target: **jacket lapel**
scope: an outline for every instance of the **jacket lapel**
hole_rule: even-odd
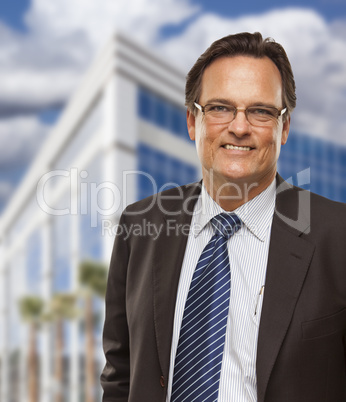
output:
[[[300,191],[291,187],[278,176],[278,186],[276,206],[272,227],[265,287],[265,295],[263,303],[258,339],[257,360],[257,383],[258,401],[263,402],[265,398],[265,393],[272,370],[293,315],[296,304],[314,252],[314,245],[303,238],[301,234],[309,232],[310,201],[304,198],[309,197],[309,193]]]
[[[165,215],[163,218],[164,224],[161,236],[158,238],[156,247],[158,251],[153,266],[153,281],[154,321],[158,353],[162,372],[167,380],[169,370],[171,345],[176,298],[180,274],[189,232],[194,206],[200,192],[200,184],[195,184],[187,187],[187,190],[180,202],[171,201],[164,205]]]

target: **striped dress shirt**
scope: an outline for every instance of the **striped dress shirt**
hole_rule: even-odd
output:
[[[275,205],[275,180],[265,190],[256,197],[238,208],[234,211],[239,217],[243,223],[242,228],[228,240],[228,249],[230,261],[231,277],[231,287],[230,304],[218,397],[218,402],[257,402],[256,361],[257,341],[263,294],[268,256],[271,227]],[[175,358],[184,308],[193,274],[199,258],[204,248],[214,234],[210,220],[215,216],[224,211],[209,195],[203,185],[202,190],[195,206],[179,282],[176,302],[172,340],[168,389],[166,401],[170,401]]]

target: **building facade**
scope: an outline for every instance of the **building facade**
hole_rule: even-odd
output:
[[[79,289],[78,268],[82,262],[88,260],[101,261],[107,264],[110,258],[116,225],[123,209],[126,205],[161,190],[201,179],[201,173],[194,145],[189,139],[186,127],[184,100],[185,74],[122,35],[117,33],[108,43],[84,78],[0,219],[0,402],[22,402],[28,400],[29,356],[29,324],[22,319],[18,306],[21,299],[29,295],[38,296],[48,305],[54,294],[77,293]],[[57,328],[50,322],[41,322],[37,337],[38,371],[38,402],[52,402],[57,394],[62,393],[64,402],[85,401],[84,374],[86,339],[82,319],[78,316],[63,322],[63,376],[58,381],[55,373]],[[346,201],[346,149],[291,132],[289,141],[283,148],[278,170],[292,182],[339,201]],[[98,381],[104,362],[101,344],[103,313],[103,301],[95,297],[93,307],[97,318],[94,333],[96,344],[94,359],[96,385],[93,394],[94,401],[101,401],[101,391]]]
[[[184,96],[184,74],[140,47],[122,35],[115,35],[99,55],[66,108],[63,114],[1,218],[0,269],[0,371],[0,402],[22,402],[28,400],[28,324],[22,320],[18,307],[20,299],[28,295],[37,295],[48,303],[54,294],[78,291],[78,265],[87,259],[109,262],[116,224],[125,205],[161,189],[196,180],[200,175],[193,144],[188,140],[185,121]],[[59,385],[55,376],[55,329],[51,323],[43,323],[39,329],[37,344],[39,359],[39,401],[51,401],[62,390],[64,402],[84,401],[83,370],[86,344],[81,320],[77,318],[64,322],[63,378]],[[94,333],[96,342],[95,357],[95,376],[97,381],[104,362],[101,347],[103,302],[94,298],[94,308],[99,317]],[[97,383],[94,392],[95,402],[101,398],[101,390]]]

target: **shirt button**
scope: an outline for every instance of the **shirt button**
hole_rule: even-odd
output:
[[[161,376],[160,379],[160,384],[163,389],[165,386],[165,380],[163,376]]]

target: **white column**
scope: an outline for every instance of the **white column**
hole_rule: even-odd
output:
[[[5,402],[9,401],[9,373],[8,342],[9,325],[7,304],[8,302],[8,273],[3,262],[4,260],[4,246],[2,243],[0,246],[0,291],[0,354],[1,362],[0,385],[0,401]]]
[[[103,136],[103,154],[102,181],[113,183],[118,190],[118,195],[120,195],[120,200],[115,200],[117,207],[115,213],[110,217],[104,217],[107,221],[112,220],[113,224],[117,223],[122,211],[129,203],[134,202],[136,195],[136,182],[133,176],[126,187],[123,178],[127,176],[123,172],[136,170],[137,164],[136,156],[138,131],[137,130],[138,125],[137,108],[137,84],[129,79],[124,77],[119,74],[114,74],[107,84],[104,95],[104,113]],[[108,262],[112,251],[114,236],[110,230],[105,230],[103,234],[103,250],[104,260]],[[111,192],[107,192],[110,200],[104,200],[107,205],[111,205],[113,196]]]
[[[71,321],[70,325],[71,331],[69,350],[70,350],[70,396],[71,394],[70,402],[79,402],[79,392],[82,385],[79,380],[80,376],[80,369],[79,364],[80,354],[79,331],[79,318]],[[78,267],[80,259],[79,256],[79,218],[78,211],[71,215],[71,253],[70,257],[71,273],[71,292],[77,292],[79,287],[78,280]],[[71,189],[72,205],[77,205],[78,197],[78,183],[74,183]]]
[[[115,90],[116,82],[116,77],[114,74],[108,82],[104,91],[103,116],[103,136],[102,153],[103,155],[101,159],[103,162],[101,168],[102,182],[109,182],[115,184],[118,189],[117,182],[117,170],[118,168],[115,156],[116,136],[115,128],[118,102],[117,102]],[[103,247],[108,257],[110,255],[112,247],[112,239],[109,233],[103,230],[102,239]],[[111,205],[113,201],[118,203],[120,199],[120,192],[119,195],[118,200],[113,200],[111,192],[106,191],[106,195],[108,199],[103,199],[104,205]],[[115,217],[107,216],[101,216],[102,223],[101,221],[102,228],[106,226],[103,224],[110,221]]]
[[[18,327],[15,331],[19,331],[21,340],[19,347],[20,352],[19,359],[19,371],[18,384],[20,401],[25,400],[27,396],[28,390],[27,382],[28,376],[28,344],[29,334],[28,323],[24,322],[20,316],[18,305],[20,298],[27,295],[28,291],[26,281],[26,255],[28,251],[24,245],[24,248],[20,248],[20,250],[16,252],[15,262],[11,264],[10,281],[11,282],[9,286],[11,291],[14,302],[12,308],[16,311],[11,318],[18,317],[19,319]],[[23,244],[27,244],[29,238],[26,238]]]
[[[52,372],[51,368],[52,354],[52,343],[49,324],[44,324],[41,329],[40,339],[41,351],[40,349],[41,368],[41,377],[40,400],[42,402],[52,402]],[[52,220],[49,216],[44,223],[41,230],[42,252],[42,278],[41,287],[42,297],[45,303],[45,305],[48,304],[51,297],[52,269],[52,257],[51,253],[52,241]]]
[[[102,174],[102,182],[108,182],[113,183],[118,190],[120,198],[118,207],[113,216],[100,217],[106,221],[111,223],[112,226],[118,223],[119,218],[123,209],[130,203],[135,201],[137,190],[135,175],[126,176],[126,171],[134,171],[137,167],[137,149],[138,127],[137,104],[137,84],[129,79],[118,74],[114,74],[107,84],[104,95],[104,108]],[[103,231],[102,235],[103,257],[103,261],[109,265],[114,239],[114,231],[107,225],[103,225],[109,229]],[[96,350],[97,359],[100,373],[103,368],[105,363],[104,355],[102,349],[102,344],[99,340]],[[108,200],[104,200],[106,205],[110,205],[112,201],[110,197]],[[104,308],[101,313],[103,323],[104,317]],[[127,184],[123,181],[126,177],[129,179]],[[108,197],[112,196],[111,192],[108,192]]]

